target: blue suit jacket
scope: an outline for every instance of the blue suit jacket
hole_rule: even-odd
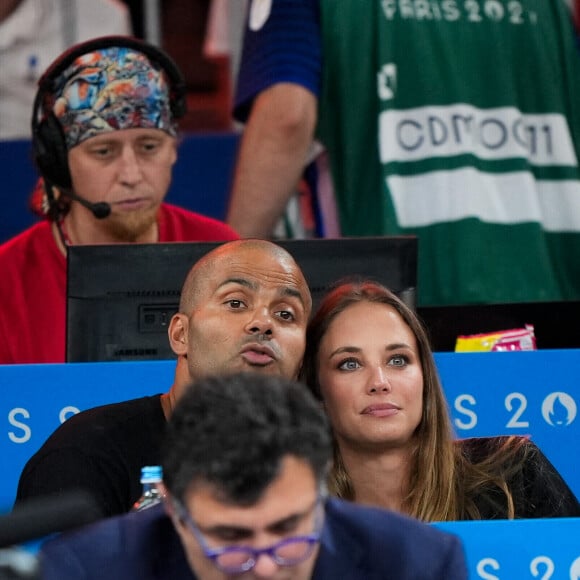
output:
[[[412,519],[393,513],[329,499],[319,554],[313,576],[314,580],[463,580],[468,578],[462,546],[458,538]],[[176,580],[196,580],[189,567],[179,539],[161,505],[147,510],[104,520],[75,533],[63,535],[45,544],[40,553],[43,580]]]

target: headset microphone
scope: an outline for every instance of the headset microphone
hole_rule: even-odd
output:
[[[93,203],[79,196],[71,190],[62,191],[62,194],[70,198],[70,199],[78,202],[86,208],[91,211],[95,218],[100,219],[106,218],[110,215],[111,211],[111,206],[106,202],[99,202]]]

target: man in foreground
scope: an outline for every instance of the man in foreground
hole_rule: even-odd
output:
[[[175,579],[224,580],[231,577],[300,580],[314,579],[343,580],[452,580],[468,578],[459,539],[416,521],[392,513],[326,499],[325,480],[333,449],[325,415],[303,385],[281,377],[242,372],[234,375],[204,378],[187,389],[170,420],[162,457],[166,491],[165,504],[102,522],[68,536],[63,536],[45,545],[40,556],[45,580],[100,579],[106,569],[107,579]]]

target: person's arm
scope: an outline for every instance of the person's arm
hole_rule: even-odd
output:
[[[311,91],[297,84],[289,83],[278,83],[267,89],[256,98],[242,138],[229,206],[227,221],[242,237],[269,237],[276,223],[283,213],[302,173],[313,138],[316,121],[317,99]]]
[[[268,237],[295,189],[305,165],[314,133],[321,76],[321,45],[318,0],[251,0],[248,23],[244,36],[243,52],[237,81],[234,117],[246,125],[242,138],[229,203],[227,222],[243,237]]]

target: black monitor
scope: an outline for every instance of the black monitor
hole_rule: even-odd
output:
[[[67,362],[122,361],[176,358],[169,345],[167,333],[168,323],[178,307],[181,287],[190,268],[203,255],[220,244],[216,242],[193,242],[189,243],[126,244],[118,245],[76,246],[68,247],[66,357]],[[413,236],[296,240],[279,241],[293,256],[302,269],[310,287],[315,306],[321,297],[336,281],[348,276],[358,276],[375,280],[390,288],[414,308],[417,277],[417,239]]]

